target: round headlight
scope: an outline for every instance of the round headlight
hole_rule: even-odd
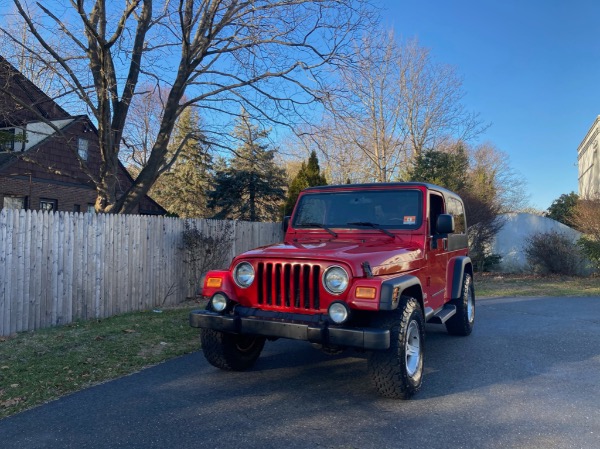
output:
[[[344,303],[338,302],[334,302],[329,306],[328,313],[329,317],[334,323],[339,324],[343,323],[348,319],[349,315],[349,311],[347,307]]]
[[[221,312],[225,310],[226,309],[228,304],[228,300],[226,296],[221,293],[217,293],[212,297],[211,302],[211,306],[213,310],[217,312]]]
[[[246,288],[250,286],[254,280],[255,276],[254,269],[250,263],[246,262],[241,262],[235,267],[234,272],[234,280],[239,287]]]
[[[348,285],[349,280],[347,272],[343,268],[339,266],[332,266],[327,269],[324,274],[323,279],[323,284],[327,291],[333,294],[340,294],[345,291]]]

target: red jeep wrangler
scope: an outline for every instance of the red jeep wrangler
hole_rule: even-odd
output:
[[[408,398],[420,388],[423,376],[424,322],[444,324],[451,335],[470,335],[474,324],[475,302],[471,261],[468,255],[465,212],[462,201],[456,194],[437,186],[421,183],[388,183],[310,187],[300,194],[291,219],[284,219],[285,238],[283,243],[258,248],[236,256],[228,271],[210,271],[205,277],[203,295],[211,298],[206,310],[193,311],[190,316],[190,326],[201,328],[201,341],[204,354],[209,363],[223,370],[244,370],[253,366],[262,351],[266,339],[286,338],[307,341],[327,352],[337,352],[345,348],[355,348],[368,351],[368,370],[378,391],[385,397]]]

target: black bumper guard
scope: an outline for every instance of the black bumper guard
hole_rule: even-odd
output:
[[[374,350],[384,350],[390,347],[390,334],[389,330],[373,328],[353,328],[337,326],[323,320],[317,315],[305,315],[264,311],[245,307],[237,306],[232,314],[225,315],[205,310],[196,310],[191,312],[189,318],[191,326],[197,328],[211,329],[229,333],[259,335],[275,338],[283,338],[308,341],[314,343]]]

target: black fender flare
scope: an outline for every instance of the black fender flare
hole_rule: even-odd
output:
[[[383,281],[381,285],[381,290],[379,304],[379,310],[385,310],[387,311],[394,310],[398,307],[399,299],[405,290],[411,287],[418,286],[422,293],[422,288],[420,280],[416,276],[410,275],[401,275],[401,276]]]
[[[473,271],[471,259],[467,256],[458,256],[450,259],[448,266],[448,276],[447,283],[452,283],[449,285],[450,297],[452,299],[456,299],[461,296],[464,276],[465,272],[473,275]]]

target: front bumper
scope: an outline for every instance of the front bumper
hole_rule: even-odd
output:
[[[276,338],[284,338],[307,341],[321,344],[375,350],[384,350],[390,347],[390,330],[371,328],[351,328],[332,325],[325,321],[304,321],[296,315],[292,317],[288,314],[260,311],[260,316],[255,315],[257,309],[237,308],[233,314],[223,315],[215,312],[204,310],[195,310],[190,313],[190,326],[197,328],[210,329],[229,333],[259,335]]]

